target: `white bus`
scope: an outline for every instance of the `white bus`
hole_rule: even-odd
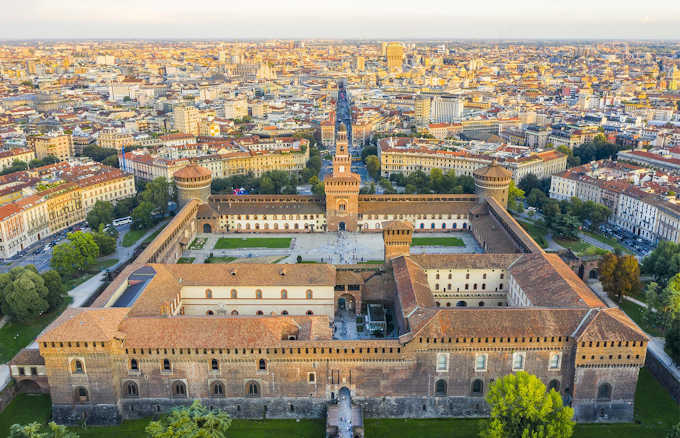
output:
[[[132,219],[131,216],[127,216],[129,217],[126,217],[115,219],[112,221],[112,225],[114,226],[118,226],[132,223]]]

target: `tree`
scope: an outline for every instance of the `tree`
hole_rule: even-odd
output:
[[[680,245],[669,241],[661,241],[653,251],[643,260],[642,271],[647,274],[653,275],[658,284],[665,285],[671,277],[680,271]]]
[[[367,157],[372,155],[377,156],[378,152],[376,146],[367,146],[362,149],[361,153],[361,157],[362,161],[366,162]]]
[[[551,223],[551,229],[555,235],[557,237],[570,240],[574,240],[578,238],[578,232],[581,224],[575,216],[568,214],[559,214]]]
[[[557,217],[561,212],[560,206],[558,201],[554,199],[547,199],[543,205],[542,211],[546,225],[549,229]]]
[[[546,386],[535,376],[522,371],[502,377],[492,384],[485,399],[491,408],[490,419],[485,430],[479,435],[483,438],[568,438],[572,436],[574,425],[572,419],[574,412],[570,407],[563,406],[561,395],[554,390],[546,391]]]
[[[100,224],[106,225],[112,223],[113,217],[114,207],[110,202],[98,200],[90,211],[87,215],[87,220],[88,224],[93,231],[99,229]]]
[[[116,239],[109,234],[101,231],[97,231],[92,233],[93,239],[99,249],[99,256],[105,256],[111,254],[115,251],[116,245]]]
[[[637,259],[631,255],[618,256],[612,253],[608,253],[600,259],[598,270],[603,288],[610,297],[614,298],[620,303],[622,300],[623,295],[632,295],[640,290],[640,271]]]
[[[267,176],[263,176],[260,180],[259,188],[258,192],[261,194],[276,194],[276,187],[273,182],[271,178]]]
[[[141,200],[151,203],[153,207],[152,209],[160,209],[161,214],[165,215],[167,211],[168,205],[170,198],[170,186],[167,180],[163,177],[158,177],[147,183],[145,188],[141,195]]]
[[[50,308],[48,298],[49,292],[43,279],[32,264],[24,267],[18,267],[11,269],[8,273],[0,274],[0,289],[2,309],[2,313],[11,317],[16,320],[23,321],[34,319],[48,310]]]
[[[318,183],[313,185],[311,189],[313,194],[320,197],[323,197],[325,193],[325,188],[324,183],[319,181]]]
[[[677,320],[680,315],[680,273],[672,277],[667,286],[663,290],[659,299],[659,307],[663,314],[663,325],[667,330],[672,325],[673,321]]]
[[[120,218],[130,216],[132,210],[137,206],[137,202],[135,197],[131,197],[129,198],[125,198],[118,201],[115,206],[113,212],[113,218]]]
[[[675,319],[672,323],[670,330],[667,331],[665,335],[665,349],[673,360],[675,363],[680,362],[680,320]]]
[[[52,257],[50,263],[51,267],[55,269],[63,278],[68,278],[73,277],[83,263],[83,257],[72,242],[65,242],[54,247]]]
[[[69,432],[65,425],[58,425],[53,422],[48,423],[48,432],[42,432],[42,427],[40,423],[35,422],[25,425],[15,424],[10,427],[10,433],[9,438],[78,438],[79,435],[74,432]]]
[[[48,291],[47,300],[51,309],[54,309],[64,302],[67,296],[65,288],[58,272],[54,270],[50,270],[41,274]]]
[[[190,407],[185,407],[173,409],[169,415],[159,421],[150,422],[146,428],[146,431],[151,438],[226,438],[232,420],[227,413],[220,411],[210,411],[197,400],[195,400]]]
[[[380,162],[377,156],[373,155],[369,155],[365,161],[368,173],[375,181],[380,175]]]
[[[132,212],[131,216],[133,221],[132,226],[136,229],[145,229],[151,227],[153,224],[152,212],[154,208],[150,202],[146,201],[142,201]]]
[[[651,325],[657,325],[659,321],[659,312],[657,311],[661,306],[659,300],[659,288],[657,282],[651,282],[646,285],[645,291],[645,299],[647,306],[644,310],[644,314],[643,317],[645,321]]]
[[[522,178],[518,183],[518,187],[526,193],[530,193],[533,189],[537,189],[542,190],[538,187],[540,187],[540,181],[536,175],[532,173],[529,173]]]
[[[515,186],[514,181],[511,181],[508,192],[508,209],[515,211],[522,211],[523,209],[522,202],[524,198],[524,191],[519,188]]]
[[[526,199],[528,204],[533,207],[541,209],[548,198],[543,191],[537,188],[533,188],[530,192]]]
[[[119,163],[118,156],[116,155],[111,155],[107,157],[102,161],[102,164],[116,168],[119,168]]]
[[[676,423],[668,433],[667,432],[666,438],[680,438],[680,423]],[[680,106],[680,101],[679,104]]]
[[[91,233],[87,233],[80,231],[67,234],[67,239],[72,242],[74,246],[82,256],[82,260],[78,270],[83,271],[96,262],[96,258],[100,255],[100,251]]]

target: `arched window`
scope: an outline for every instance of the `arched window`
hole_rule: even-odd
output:
[[[219,364],[217,359],[213,358],[211,361],[211,369],[214,370],[218,370],[219,368]]]
[[[132,381],[128,381],[125,389],[127,397],[137,397],[139,394],[137,383]]]
[[[238,298],[238,294],[236,289],[232,289],[230,292],[231,299],[236,299]]]
[[[478,396],[483,394],[483,382],[481,379],[477,379],[473,381],[471,390],[471,394],[474,396]]]
[[[173,392],[173,397],[182,398],[186,397],[186,386],[184,382],[180,381],[175,381],[172,386]]]
[[[312,290],[307,290],[306,293],[306,299],[311,300],[313,298],[313,294]]]
[[[246,386],[246,395],[249,397],[259,397],[260,395],[260,389],[258,383],[253,381],[249,381]]]
[[[258,289],[256,291],[256,299],[262,299],[262,290]]]
[[[611,394],[612,392],[611,385],[607,383],[604,383],[598,386],[597,399],[600,400],[611,400]]]
[[[287,310],[284,310],[280,313],[283,315],[287,315],[289,314]]]
[[[214,382],[212,385],[212,390],[211,392],[214,397],[224,397],[225,392],[223,383],[219,382]]]
[[[72,361],[72,373],[77,374],[83,374],[84,372],[84,368],[83,364],[81,360],[76,359]]]
[[[258,310],[256,313],[256,315],[261,316],[264,314],[262,310]]]
[[[456,304],[457,307],[466,307],[467,305],[466,301],[458,301]]]
[[[136,371],[140,368],[138,368],[138,363],[136,359],[131,359],[130,362],[130,369]]]
[[[554,389],[557,392],[559,392],[560,388],[560,384],[559,380],[554,379],[549,382],[548,389],[549,392]]]
[[[311,316],[313,315],[313,311],[312,310],[308,310],[306,313],[307,316]]]
[[[89,401],[89,394],[87,389],[83,387],[77,387],[74,391],[74,398],[76,403],[85,403]]]
[[[213,316],[214,314],[215,313],[211,310],[208,310],[206,313],[207,316]]]
[[[447,384],[445,380],[441,379],[437,381],[435,385],[435,395],[440,396],[445,396],[447,393]]]
[[[260,359],[258,365],[258,369],[261,370],[266,370],[266,360],[264,359]]]
[[[281,299],[286,299],[288,298],[287,294],[287,290],[283,289],[281,291]]]
[[[232,310],[231,315],[234,316],[238,316],[239,314],[240,313],[236,310]]]
[[[171,369],[171,365],[169,359],[167,359],[167,358],[163,360],[163,370],[166,371],[170,371]]]
[[[206,289],[205,292],[205,296],[207,299],[211,299],[213,297],[213,293],[211,289]]]
[[[486,304],[482,301],[480,301],[478,304],[479,307],[482,307]]]

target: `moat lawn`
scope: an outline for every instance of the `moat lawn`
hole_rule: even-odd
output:
[[[635,423],[617,424],[579,424],[575,429],[574,438],[664,438],[671,426],[680,420],[680,408],[661,385],[646,369],[641,369],[635,403]],[[401,438],[477,438],[479,432],[486,422],[482,419],[365,419],[366,438],[389,438],[397,436]],[[257,438],[261,437],[294,438],[323,438],[325,420],[264,420],[234,420],[229,432],[229,438]],[[23,424],[33,421],[47,423],[50,413],[49,395],[27,395],[21,394],[0,415],[0,436],[7,436],[10,425],[18,422]],[[91,426],[86,429],[75,427],[71,430],[79,434],[81,438],[141,438],[146,437],[144,430],[149,420],[133,420],[114,427],[99,427]]]
[[[228,249],[251,248],[289,248],[292,240],[291,238],[220,238],[213,249]]]
[[[412,246],[434,246],[461,247],[466,246],[462,239],[455,237],[414,237],[412,240]]]

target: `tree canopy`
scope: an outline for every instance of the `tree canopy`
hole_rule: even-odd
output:
[[[23,321],[34,319],[44,313],[55,308],[64,302],[66,295],[61,279],[56,272],[50,270],[40,275],[33,264],[21,267],[15,267],[6,273],[0,274],[0,309],[4,315],[7,315],[16,320]]]
[[[232,420],[226,412],[220,411],[212,411],[208,409],[197,400],[188,407],[184,407],[173,409],[169,415],[158,421],[150,422],[146,428],[147,434],[152,438],[226,438]]]
[[[600,260],[598,270],[603,289],[611,297],[621,303],[623,295],[632,295],[638,292],[641,288],[640,279],[640,270],[637,259],[631,255],[625,255],[619,256],[611,252],[604,255]]]
[[[479,435],[483,438],[568,438],[572,436],[574,424],[572,420],[574,412],[570,407],[565,407],[559,393],[554,390],[546,391],[546,386],[535,376],[521,371],[515,374],[506,375],[492,384],[486,398],[491,410],[490,419],[485,430]]]
[[[47,427],[47,431],[43,431],[44,429],[42,425],[36,421],[27,425],[15,424],[10,427],[10,433],[9,438],[76,438],[80,437],[77,433],[68,431],[65,425],[58,425],[53,422],[48,423]]]
[[[93,207],[87,214],[87,220],[88,224],[92,230],[98,230],[100,225],[101,224],[106,225],[112,223],[113,217],[114,207],[110,202],[98,200]]]
[[[662,285],[665,285],[676,273],[680,272],[680,244],[675,243],[668,241],[660,241],[655,249],[647,256],[643,259],[642,266],[642,272],[654,276],[655,280]]]

